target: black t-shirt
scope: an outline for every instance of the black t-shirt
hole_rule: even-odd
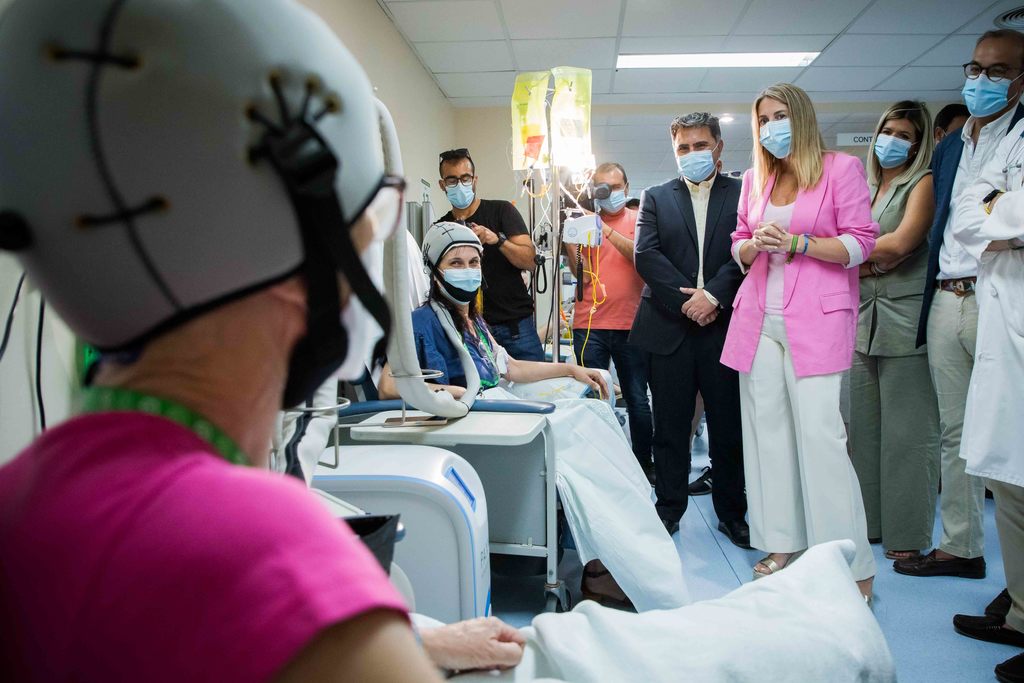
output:
[[[484,245],[482,262],[483,288],[483,315],[489,326],[521,320],[533,314],[533,302],[527,290],[520,269],[509,262],[497,245]],[[508,238],[529,233],[520,214],[511,203],[506,201],[481,199],[476,212],[464,220],[468,224],[473,223],[487,228],[496,233],[502,233]],[[438,222],[455,220],[452,212],[448,212]]]

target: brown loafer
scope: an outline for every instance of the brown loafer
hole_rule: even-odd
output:
[[[953,619],[954,630],[959,634],[974,639],[990,642],[1011,645],[1024,648],[1024,633],[1004,628],[1002,619],[998,617],[986,616],[974,616],[957,614]]]
[[[896,572],[903,575],[923,577],[938,576],[952,576],[973,579],[984,579],[986,575],[986,565],[984,557],[972,558],[954,558],[947,560],[937,560],[936,551],[932,549],[930,553],[919,558],[894,562],[893,567]]]

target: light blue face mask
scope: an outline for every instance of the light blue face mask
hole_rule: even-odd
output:
[[[449,288],[448,293],[453,295],[460,303],[468,303],[482,285],[482,271],[478,268],[448,268],[441,273],[445,283],[459,291],[453,293]]]
[[[692,151],[684,155],[676,157],[677,165],[679,172],[687,179],[694,183],[699,183],[707,179],[715,171],[715,164],[712,150],[702,150],[700,151]]]
[[[789,118],[770,121],[760,127],[759,139],[762,146],[771,154],[778,159],[783,159],[789,156],[791,149],[791,126]]]
[[[882,168],[887,169],[897,168],[907,162],[910,150],[913,145],[909,141],[888,135],[878,135],[873,146],[874,152]]]
[[[965,85],[961,91],[966,105],[971,114],[976,117],[985,117],[997,113],[1008,105],[1008,88],[1013,81],[1004,79],[1000,81],[992,81],[986,73],[975,79],[966,79]]]
[[[596,200],[597,205],[603,213],[616,214],[626,205],[627,198],[624,190],[613,190],[607,199],[600,199]]]
[[[474,200],[475,194],[472,186],[466,186],[459,182],[453,187],[446,187],[446,194],[453,207],[457,209],[464,209],[470,206]]]

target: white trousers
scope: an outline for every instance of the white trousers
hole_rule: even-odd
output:
[[[845,429],[840,411],[841,373],[796,378],[782,316],[766,315],[750,374],[740,373],[741,412],[751,545],[767,552],[795,553],[817,544],[838,539],[853,539],[857,553],[850,568],[856,580],[871,578],[877,568],[868,541],[864,508],[858,481],[847,452]]]

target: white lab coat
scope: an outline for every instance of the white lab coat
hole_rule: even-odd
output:
[[[1020,121],[1005,137],[975,183],[959,203],[953,226],[954,236],[979,263],[976,297],[979,311],[975,362],[968,394],[960,456],[967,461],[966,471],[970,474],[1024,487],[1024,403],[1024,250],[985,252],[991,241],[1024,238],[1024,121]],[[981,201],[994,189],[1008,193],[999,198],[991,215],[985,213]]]

